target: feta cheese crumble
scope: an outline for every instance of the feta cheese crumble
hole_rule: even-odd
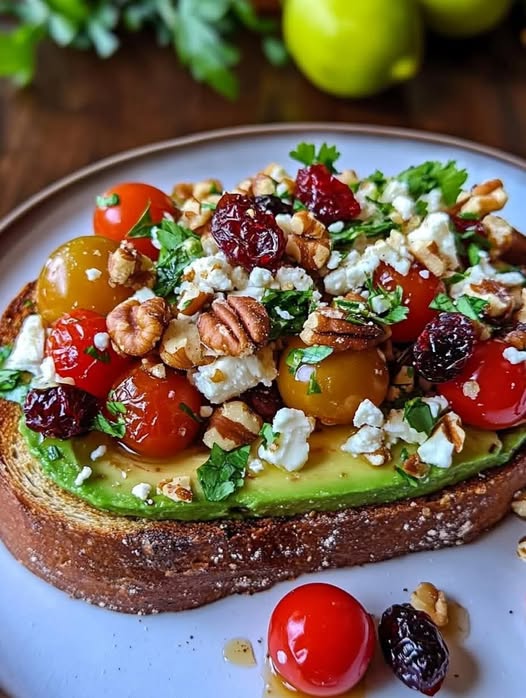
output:
[[[93,342],[94,345],[97,350],[102,351],[107,350],[110,344],[110,335],[106,332],[99,332],[94,335]]]
[[[148,498],[152,488],[150,484],[146,483],[139,483],[133,487],[131,491],[132,495],[145,502]]]
[[[289,408],[282,408],[276,413],[272,425],[272,429],[276,436],[273,442],[267,445],[261,445],[258,450],[258,457],[268,462],[282,468],[292,473],[302,468],[308,460],[309,448],[308,440],[315,426],[315,421],[311,418],[307,417],[303,411]]]
[[[42,362],[44,358],[45,332],[43,325],[41,316],[37,313],[29,316],[24,320],[20,331],[16,339],[11,353],[5,362],[3,368],[8,369],[22,371],[26,371],[35,375],[39,375]]]
[[[508,347],[503,350],[503,356],[510,364],[515,365],[526,362],[526,351],[517,350],[515,347]]]
[[[85,481],[91,477],[92,473],[92,468],[88,466],[84,466],[79,473],[76,478],[74,482],[74,486],[80,487]]]
[[[90,458],[93,462],[101,458],[105,455],[107,451],[107,447],[105,445],[101,444],[90,453]]]
[[[99,279],[102,275],[102,271],[96,268],[88,268],[90,269],[86,269],[85,274],[88,280],[91,281],[95,281]]]

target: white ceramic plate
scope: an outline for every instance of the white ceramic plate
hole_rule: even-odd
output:
[[[450,672],[440,695],[445,697],[520,698],[526,695],[526,640],[525,603],[526,567],[515,554],[517,540],[526,534],[525,523],[511,518],[471,546],[412,556],[353,569],[325,572],[283,584],[251,597],[233,597],[194,611],[146,617],[120,615],[73,600],[26,571],[0,545],[0,685],[14,698],[143,698],[154,696],[181,698],[260,698],[265,693],[262,675],[267,621],[278,599],[300,582],[319,580],[335,583],[355,594],[376,617],[391,603],[408,601],[408,593],[422,580],[430,580],[468,609],[472,629],[465,641],[453,643]],[[526,228],[523,197],[526,190],[526,162],[456,140],[403,131],[327,125],[293,125],[242,129],[193,137],[138,150],[90,167],[36,196],[0,223],[0,304],[3,308],[25,282],[35,277],[47,255],[62,241],[91,232],[91,214],[95,195],[110,185],[122,180],[146,181],[168,191],[174,182],[219,177],[227,187],[273,160],[295,169],[287,152],[300,140],[335,143],[342,152],[341,162],[365,175],[379,168],[390,174],[428,159],[456,159],[471,172],[471,181],[502,177],[511,196],[505,215],[519,228]],[[416,695],[395,679],[377,657],[364,686],[367,698],[395,698]],[[257,667],[247,668],[225,663],[222,652],[226,642],[236,636],[250,639],[256,651]]]

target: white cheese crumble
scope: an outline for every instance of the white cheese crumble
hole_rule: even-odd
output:
[[[226,256],[222,251],[213,255],[201,257],[194,260],[184,269],[184,279],[178,291],[183,294],[188,288],[196,287],[201,293],[212,294],[219,292],[225,292],[246,287],[248,280],[248,273],[240,267],[233,267],[228,261]]]
[[[404,417],[404,409],[392,409],[389,414],[384,427],[388,444],[393,445],[400,440],[410,444],[421,444],[427,439],[426,434],[422,432],[418,432],[408,424]]]
[[[152,299],[156,297],[156,295],[150,288],[146,287],[142,287],[136,291],[130,298],[136,300],[140,303],[142,303],[148,300]]]
[[[276,413],[272,425],[272,429],[276,436],[273,442],[266,446],[262,444],[258,450],[258,456],[265,461],[291,472],[301,469],[308,460],[309,448],[308,440],[315,426],[315,421],[311,418],[307,417],[303,411],[289,408],[282,408]]]
[[[148,498],[152,488],[150,484],[146,483],[139,483],[133,487],[131,491],[132,495],[145,502]]]
[[[259,354],[242,357],[221,357],[212,363],[199,367],[192,377],[193,382],[199,391],[213,404],[218,404],[237,396],[261,383],[269,387],[278,374],[273,360],[272,352],[263,350]]]
[[[251,458],[248,464],[248,468],[252,473],[256,474],[263,471],[264,469],[264,463],[258,458]]]
[[[407,197],[409,195],[409,191],[408,184],[404,181],[393,178],[388,181],[384,189],[380,198],[380,201],[384,203],[393,203],[396,197],[405,196]]]
[[[354,455],[369,454],[379,450],[384,446],[384,433],[382,429],[372,426],[365,425],[360,427],[357,432],[350,436],[347,440],[341,447],[342,451],[350,453]]]
[[[92,468],[88,466],[84,466],[79,473],[74,481],[74,485],[78,487],[82,485],[85,481],[91,477],[92,473]]]
[[[374,217],[378,210],[374,200],[376,200],[378,195],[378,190],[376,186],[373,182],[363,181],[360,184],[358,189],[355,194],[355,198],[360,205],[360,213],[357,218],[361,220],[366,220]],[[334,233],[339,231],[330,231]]]
[[[416,253],[417,250],[435,250],[439,257],[446,263],[446,269],[456,269],[459,265],[459,261],[456,249],[456,241],[455,236],[450,227],[450,219],[448,214],[444,212],[435,212],[426,216],[419,227],[409,233],[407,237],[410,245],[410,249]],[[424,265],[426,260],[422,258]]]
[[[392,204],[393,208],[398,212],[403,221],[407,221],[414,215],[415,211],[415,204],[413,200],[408,196],[402,195],[398,195],[393,199]]]
[[[437,429],[417,450],[420,459],[427,464],[442,468],[447,468],[451,466],[454,448],[454,444],[449,440],[442,429]]]
[[[85,270],[85,274],[88,280],[91,281],[95,281],[99,279],[102,275],[102,271],[96,268],[90,268]]]
[[[107,350],[110,344],[110,335],[106,332],[99,332],[94,335],[93,342],[94,345],[97,350],[102,351]]]
[[[462,389],[463,395],[471,399],[475,400],[478,395],[480,391],[480,386],[478,382],[474,380],[469,380],[463,383]]]
[[[35,375],[39,375],[42,362],[44,358],[45,332],[42,322],[41,316],[37,314],[33,314],[28,316],[24,321],[20,331],[16,339],[11,353],[5,362],[3,367],[7,369],[30,372]]]
[[[343,257],[342,253],[334,249],[331,253],[329,258],[326,264],[327,269],[332,270],[336,269],[340,265],[342,261]]]
[[[442,196],[442,192],[440,188],[434,188],[429,193],[421,195],[418,200],[427,204],[427,210],[428,214],[444,210],[445,206]]]
[[[284,310],[279,307],[275,307],[275,313],[281,318],[288,321],[294,319],[294,316],[286,310]]]
[[[93,450],[90,454],[90,460],[95,461],[101,458],[105,455],[107,451],[107,447],[105,445],[101,444]]]
[[[524,283],[525,278],[520,272],[514,271],[500,273],[489,261],[487,253],[480,252],[480,259],[478,264],[469,268],[466,277],[460,281],[452,285],[449,292],[451,297],[455,299],[464,294],[468,295],[472,294],[471,285],[477,286],[486,280],[493,280],[498,282],[507,287],[520,286]]]
[[[364,399],[359,405],[355,413],[353,420],[354,426],[359,427],[365,426],[365,425],[379,428],[383,426],[385,420],[382,412],[373,402],[368,399]]]
[[[510,364],[515,365],[526,362],[526,351],[517,350],[515,347],[508,347],[504,349],[502,355]]]

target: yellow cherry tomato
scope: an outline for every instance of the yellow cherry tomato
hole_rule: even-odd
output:
[[[282,398],[286,406],[302,410],[308,415],[319,419],[326,424],[347,424],[352,422],[353,417],[360,402],[367,398],[377,405],[381,404],[386,397],[389,381],[388,371],[384,356],[377,348],[360,351],[335,352],[315,365],[302,364],[296,371],[291,373],[287,358],[291,349],[306,348],[300,339],[294,338],[288,344],[281,355],[277,383]]]

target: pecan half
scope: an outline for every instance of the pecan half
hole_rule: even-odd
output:
[[[245,356],[253,353],[259,348],[265,345],[268,340],[270,329],[270,319],[264,306],[252,297],[246,296],[229,296],[226,300],[216,299],[212,304],[210,312],[203,313],[198,319],[197,326],[202,343],[208,348],[221,355],[236,356]]]
[[[162,360],[168,365],[179,370],[186,370],[205,363],[200,337],[196,326],[187,320],[177,319],[172,319],[169,323],[162,336],[159,352]]]
[[[321,223],[308,211],[299,211],[292,216],[286,227],[287,237],[286,254],[308,271],[317,271],[325,265],[331,255],[331,244],[330,237],[325,226]]]
[[[453,212],[463,214],[469,213],[480,217],[503,208],[507,201],[508,197],[503,187],[503,182],[499,179],[495,179],[486,181],[473,187],[469,193],[465,192],[460,195],[453,209]]]
[[[130,356],[144,356],[152,351],[161,337],[170,317],[169,307],[163,298],[156,297],[141,303],[135,299],[129,299],[121,303],[109,313],[106,320],[108,332],[112,340],[120,351]]]
[[[148,257],[142,254],[127,240],[123,240],[120,244],[119,248],[109,255],[108,262],[109,282],[111,286],[124,286],[137,290],[144,287],[152,288],[155,282],[155,272],[152,260]]]
[[[359,351],[377,346],[389,338],[391,333],[388,328],[371,322],[363,324],[355,324],[346,320],[346,314],[343,310],[329,307],[322,307],[310,314],[303,327],[300,337],[303,342],[308,345],[324,345],[332,347],[336,351],[355,350]]]
[[[247,403],[237,400],[223,404],[215,410],[209,422],[208,427],[203,436],[203,441],[210,449],[215,444],[219,445],[223,450],[229,451],[244,445],[252,443],[258,436],[263,423],[263,419],[248,407]]]

